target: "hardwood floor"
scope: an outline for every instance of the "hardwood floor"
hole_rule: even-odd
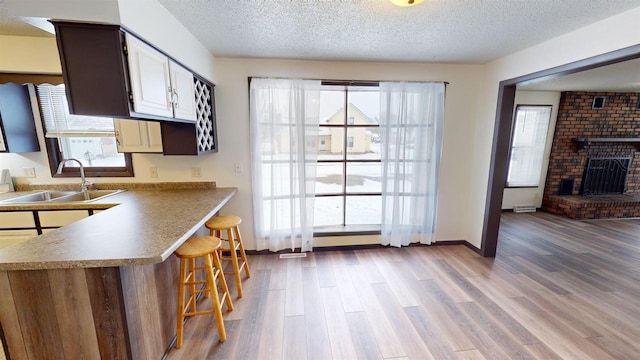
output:
[[[497,258],[482,258],[464,246],[421,246],[350,251],[316,251],[305,258],[279,259],[278,255],[249,256],[252,278],[243,281],[245,298],[234,300],[235,311],[225,313],[227,341],[219,344],[214,319],[210,316],[195,317],[186,323],[183,348],[170,351],[168,359],[597,359],[640,359],[640,220],[622,220],[579,222],[544,213],[519,214],[505,213],[502,218]]]

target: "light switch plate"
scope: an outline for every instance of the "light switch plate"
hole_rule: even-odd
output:
[[[31,167],[24,167],[23,170],[24,177],[30,178],[34,178],[36,177],[35,168]]]

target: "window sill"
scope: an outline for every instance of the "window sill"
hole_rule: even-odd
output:
[[[381,235],[381,229],[380,225],[351,225],[343,226],[332,226],[314,227],[314,237],[344,236],[371,235]]]

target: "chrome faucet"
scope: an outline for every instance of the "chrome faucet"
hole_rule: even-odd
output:
[[[86,180],[84,171],[84,167],[81,161],[77,159],[73,158],[69,158],[67,159],[63,159],[60,163],[57,169],[57,174],[61,174],[66,162],[70,161],[74,161],[78,163],[80,168],[81,182],[82,180],[81,187],[81,192],[85,193],[88,189],[89,185],[91,185],[91,183]]]

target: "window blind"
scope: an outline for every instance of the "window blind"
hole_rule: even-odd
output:
[[[54,86],[50,84],[42,84],[37,86],[37,90],[39,98],[39,103],[44,122],[46,137],[98,137],[115,136],[113,118],[105,117],[74,115],[69,113],[64,84]]]

